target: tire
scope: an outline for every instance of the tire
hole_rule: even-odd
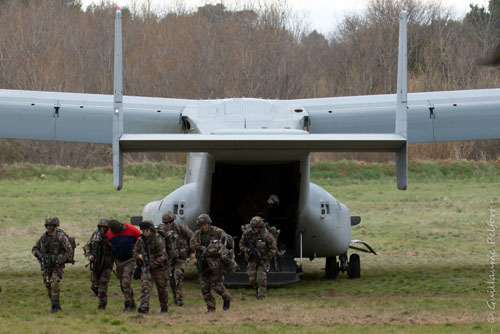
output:
[[[348,270],[348,274],[351,279],[361,278],[360,277],[360,258],[358,254],[352,254],[349,258]]]
[[[329,280],[332,280],[337,278],[339,271],[339,264],[336,257],[327,257],[326,259],[325,274],[325,278]]]

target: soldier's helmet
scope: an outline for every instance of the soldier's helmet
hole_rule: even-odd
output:
[[[174,221],[176,216],[175,215],[173,212],[169,211],[166,211],[162,216],[162,222],[164,223],[168,223]]]
[[[97,224],[97,227],[104,227],[108,228],[108,224],[109,220],[107,219],[100,219]]]
[[[54,216],[51,216],[45,219],[45,226],[52,225],[56,227],[59,227],[59,221],[58,217]]]
[[[275,194],[271,194],[268,199],[267,201],[267,205],[270,207],[275,205],[279,205],[280,203],[279,197]]]
[[[250,222],[250,226],[253,228],[264,228],[265,226],[264,220],[263,218],[259,216],[256,216],[252,218]]]
[[[141,230],[148,229],[154,230],[155,226],[153,222],[150,220],[143,220],[139,225],[139,226]]]
[[[197,217],[196,222],[198,226],[200,226],[207,223],[210,224],[212,224],[212,221],[209,215],[207,214],[201,214]]]

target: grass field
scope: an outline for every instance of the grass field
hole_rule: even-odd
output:
[[[156,293],[152,299],[152,310],[149,316],[122,313],[123,301],[117,280],[113,278],[110,287],[110,299],[107,312],[97,312],[97,300],[90,291],[89,274],[81,248],[90,235],[99,217],[115,217],[126,220],[132,215],[140,214],[145,203],[158,199],[182,184],[183,168],[164,164],[139,164],[126,167],[124,189],[119,192],[113,191],[110,169],[82,170],[37,166],[0,166],[0,318],[0,333],[125,333],[142,331],[150,333],[327,333],[494,333],[500,332],[500,313],[488,307],[487,301],[497,302],[499,298],[488,281],[494,280],[500,249],[496,244],[488,244],[487,240],[498,243],[495,228],[487,225],[498,221],[495,210],[500,210],[500,167],[491,163],[449,162],[427,162],[410,164],[409,189],[404,192],[396,190],[393,165],[384,165],[343,162],[315,164],[311,172],[312,181],[322,186],[350,208],[352,214],[362,216],[362,224],[353,228],[352,238],[366,240],[380,255],[361,254],[362,279],[351,280],[343,273],[334,281],[323,280],[324,259],[306,260],[301,282],[270,289],[264,302],[255,300],[254,291],[246,288],[231,288],[233,302],[230,311],[206,315],[193,264],[188,265],[185,289],[185,308],[170,307],[168,316],[160,315]],[[44,230],[43,219],[49,215],[58,215],[65,230],[79,241],[75,265],[67,267],[62,284],[62,312],[56,315],[49,314],[50,305],[43,285],[38,262],[30,253],[32,246]],[[136,296],[140,291],[139,281],[134,281]]]

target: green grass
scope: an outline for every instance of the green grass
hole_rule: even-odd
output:
[[[186,305],[183,309],[171,307],[167,317],[160,315],[156,293],[152,298],[152,312],[148,317],[122,313],[123,302],[117,280],[112,278],[108,311],[97,312],[97,300],[89,290],[89,273],[81,248],[94,228],[98,218],[111,216],[126,220],[132,215],[140,214],[145,203],[159,199],[182,184],[183,168],[166,164],[144,164],[130,165],[126,167],[124,189],[119,192],[113,190],[110,169],[81,170],[30,165],[4,166],[0,170],[0,284],[3,290],[0,296],[0,333],[24,332],[35,333],[105,333],[146,331],[152,333],[316,333],[471,333],[499,332],[500,323],[489,324],[486,319],[491,312],[486,305],[489,296],[486,283],[490,274],[489,250],[499,253],[498,245],[487,245],[488,229],[486,222],[492,218],[489,207],[500,210],[500,171],[495,164],[462,162],[423,162],[410,165],[408,190],[404,192],[396,190],[393,165],[341,162],[315,164],[311,170],[312,181],[322,186],[350,208],[351,214],[362,216],[362,224],[353,228],[352,238],[366,240],[380,255],[361,254],[362,279],[350,281],[344,273],[335,281],[323,280],[324,259],[304,260],[304,275],[299,283],[270,288],[266,300],[257,302],[252,289],[232,288],[233,303],[229,311],[206,315],[193,264],[188,265],[185,285]],[[58,214],[65,230],[76,237],[80,245],[76,252],[76,265],[67,267],[62,284],[62,313],[54,316],[47,312],[50,306],[42,281],[38,263],[31,255],[31,248],[43,230],[43,217]],[[137,296],[140,290],[139,281],[133,282]]]

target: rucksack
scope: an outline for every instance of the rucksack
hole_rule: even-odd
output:
[[[71,246],[70,258],[67,258],[64,263],[69,263],[73,264],[75,263],[74,258],[75,249],[78,245],[76,242],[75,238],[71,237],[63,230],[59,228],[57,228],[57,231],[61,233],[66,237],[67,237]]]

